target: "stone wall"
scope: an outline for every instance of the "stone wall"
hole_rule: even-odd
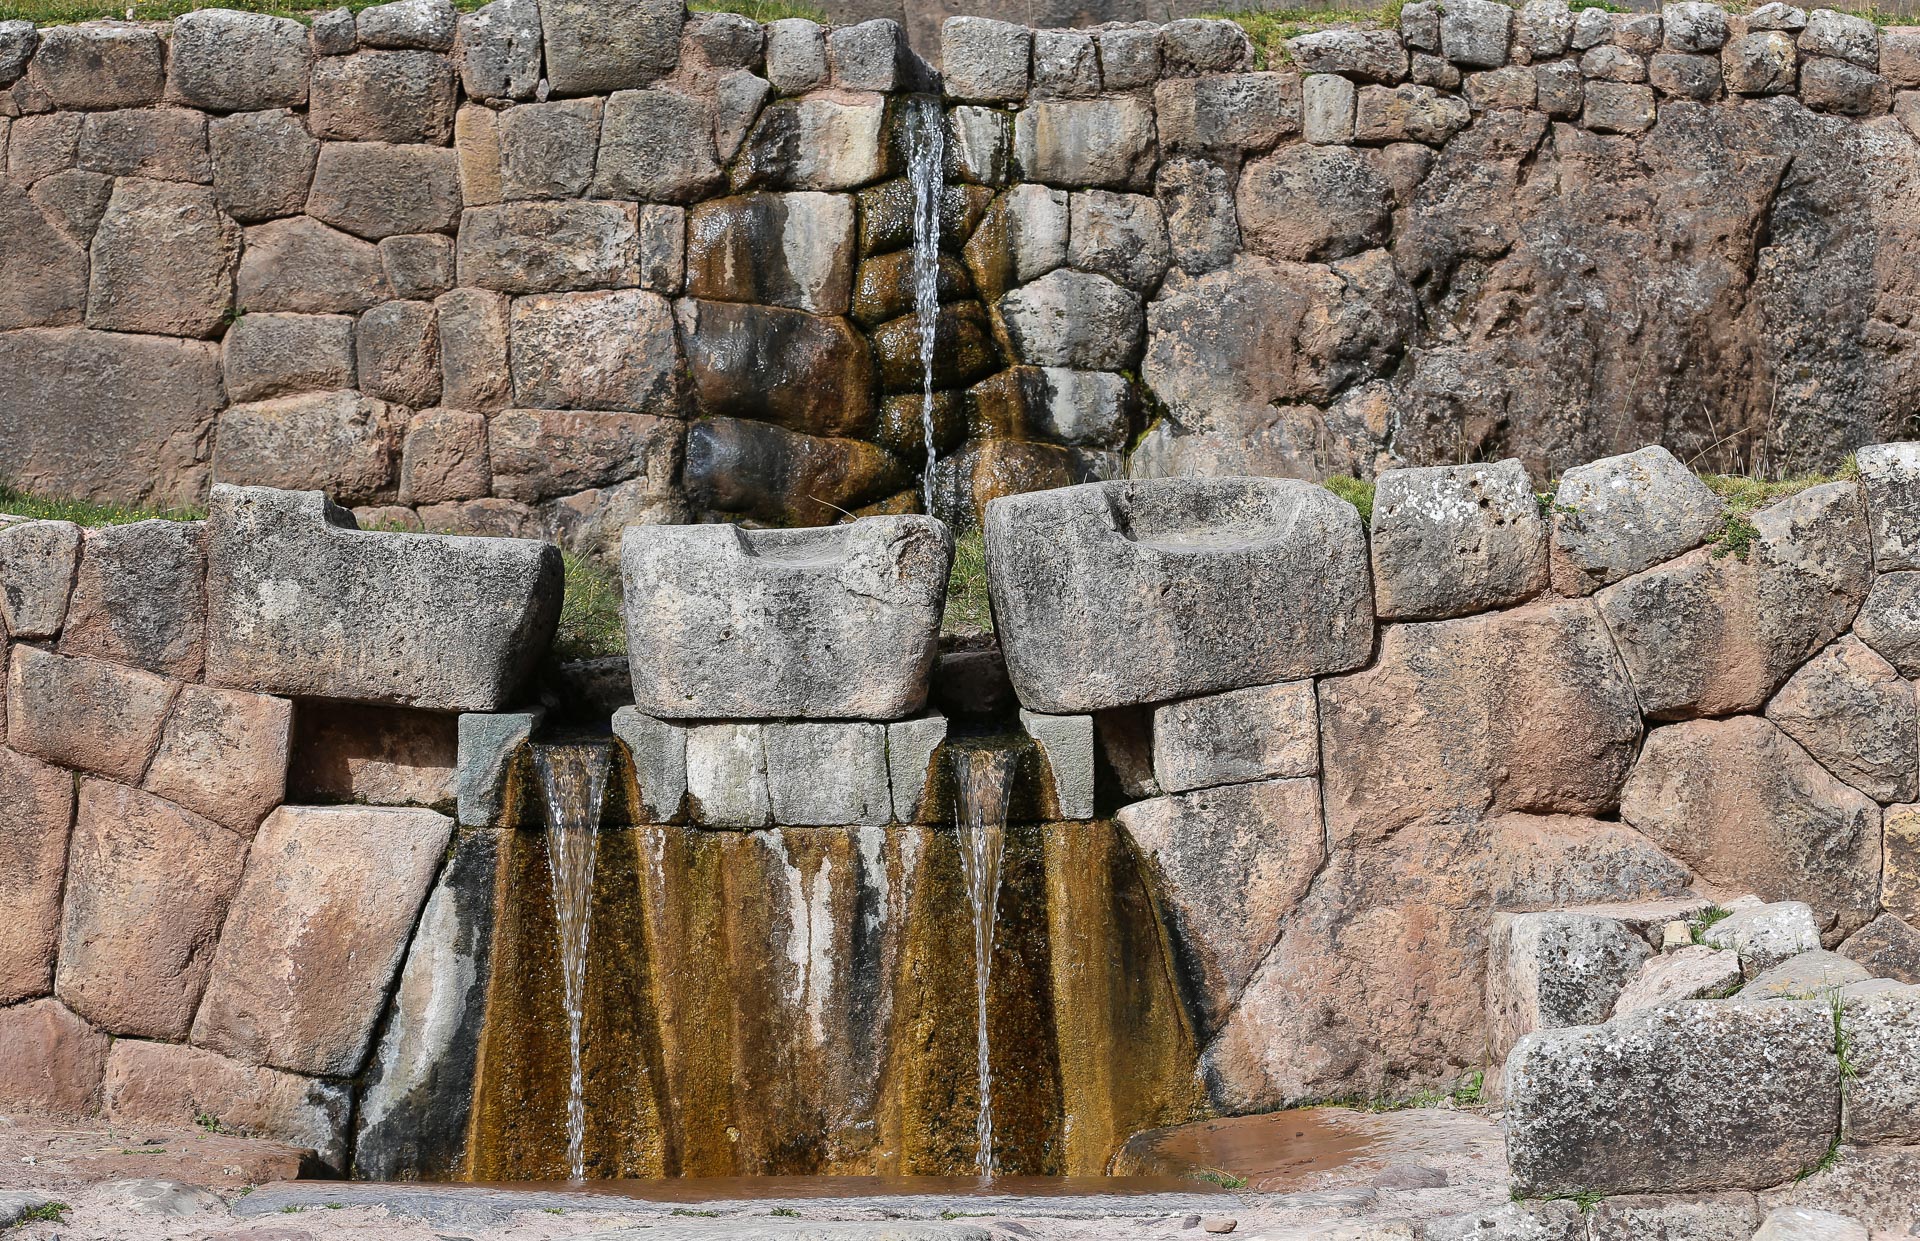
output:
[[[669,0],[593,5],[504,0],[471,15],[410,0],[313,24],[204,10],[167,25],[0,26],[0,371],[0,482],[34,491],[163,504],[203,504],[210,480],[319,489],[381,522],[408,528],[538,535],[610,552],[623,525],[718,516],[789,525],[920,507],[924,447],[904,136],[912,90],[941,90],[947,129],[935,423],[935,511],[967,526],[991,496],[1114,476],[1244,473],[1305,477],[1514,455],[1541,481],[1580,461],[1658,441],[1701,468],[1800,470],[1909,431],[1917,409],[1910,334],[1920,36],[1834,13],[1770,6],[1744,17],[1689,3],[1655,14],[1411,3],[1396,30],[1304,34],[1262,71],[1242,30],[1218,20],[1041,32],[972,17],[947,24],[938,80],[886,20],[836,28],[683,12]]]

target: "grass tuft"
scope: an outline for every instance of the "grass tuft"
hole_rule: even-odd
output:
[[[111,503],[43,498],[0,485],[0,514],[43,520],[69,521],[88,528],[126,524],[152,519],[187,521],[204,519],[206,513],[195,509],[157,509]]]
[[[59,1202],[48,1202],[23,1212],[15,1221],[16,1225],[37,1222],[47,1222],[57,1224],[65,1224],[65,1214],[72,1212],[72,1208],[67,1204]]]
[[[1371,481],[1349,476],[1337,476],[1325,480],[1322,485],[1337,496],[1351,503],[1359,512],[1363,525],[1370,527],[1376,485]]]
[[[166,21],[198,9],[219,7],[307,20],[321,12],[344,7],[356,13],[383,0],[0,0],[0,20],[26,19],[43,26],[106,19],[145,21]],[[793,0],[700,0],[690,6],[696,12],[734,12],[763,23],[796,16],[824,23],[827,17],[822,9]],[[487,0],[451,0],[457,11],[472,12]]]
[[[823,25],[828,23],[828,16],[824,9],[791,0],[699,0],[689,6],[694,12],[725,12],[738,14],[764,24],[783,19],[797,18],[810,20]]]
[[[1248,1183],[1247,1178],[1220,1169],[1204,1168],[1195,1170],[1190,1173],[1192,1179],[1211,1184],[1230,1190],[1244,1189]]]
[[[1384,7],[1363,9],[1335,8],[1318,9],[1306,8],[1224,11],[1204,15],[1234,21],[1246,32],[1254,49],[1256,70],[1276,69],[1292,62],[1287,40],[1302,34],[1338,26],[1372,29],[1383,28],[1397,29],[1404,0],[1391,0]]]
[[[983,536],[977,532],[960,536],[956,541],[942,624],[942,633],[968,635],[994,632],[986,572],[986,558]]]
[[[577,660],[624,653],[626,648],[621,585],[617,571],[590,557],[562,551],[565,568],[563,607],[552,650],[561,660]]]
[[[1693,942],[1698,945],[1704,942],[1705,933],[1714,925],[1732,916],[1732,911],[1718,905],[1713,905],[1695,915],[1690,920]]]

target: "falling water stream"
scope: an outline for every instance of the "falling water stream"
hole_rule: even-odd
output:
[[[923,386],[922,415],[926,462],[923,477],[923,511],[933,513],[934,469],[937,454],[934,421],[934,367],[939,315],[939,273],[940,201],[942,192],[945,131],[944,114],[937,97],[920,95],[910,97],[907,126],[908,174],[914,197],[912,272]]]
[[[570,1177],[577,1182],[584,1179],[585,1102],[582,1063],[582,1029],[593,881],[598,842],[598,828],[612,760],[612,748],[605,743],[535,745],[532,756],[543,788],[547,823],[546,840],[556,921],[559,933],[564,1005],[568,1021],[570,1068],[567,1126]]]
[[[983,1177],[993,1176],[992,1071],[989,1050],[988,993],[1010,785],[1017,753],[1010,748],[954,748],[952,757],[957,794],[955,817],[963,869],[972,913],[977,1009],[976,1059],[978,1088],[976,1127],[978,1169]]]

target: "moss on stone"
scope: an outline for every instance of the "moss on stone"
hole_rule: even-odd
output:
[[[622,608],[623,592],[616,570],[590,557],[563,552],[565,570],[563,606],[552,650],[562,660],[584,659],[625,653],[626,645]]]
[[[1358,511],[1363,524],[1370,527],[1375,487],[1374,481],[1349,476],[1338,476],[1325,480],[1322,485],[1336,495],[1354,505]]]
[[[954,556],[942,620],[942,633],[958,635],[974,635],[993,632],[994,624],[990,607],[983,536],[977,532],[963,535],[956,539]]]

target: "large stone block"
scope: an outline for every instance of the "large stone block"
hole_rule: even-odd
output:
[[[1738,954],[1704,945],[1691,945],[1647,960],[1620,992],[1611,1010],[1615,1015],[1623,1016],[1688,1000],[1721,997],[1740,987],[1744,978]]]
[[[1371,549],[1378,616],[1385,619],[1438,619],[1517,604],[1539,593],[1548,583],[1546,528],[1528,475],[1518,459],[1490,465],[1446,466],[1385,471],[1378,477],[1372,516]]]
[[[762,724],[703,724],[689,729],[686,738],[686,779],[691,821],[710,827],[733,828],[760,828],[772,821]]]
[[[29,195],[23,184],[0,184],[0,259],[4,260],[10,276],[0,287],[0,329],[61,326],[78,323],[84,315],[89,271],[86,250],[54,224]]]
[[[942,87],[947,97],[985,103],[1017,102],[1025,98],[1029,82],[1033,32],[1024,26],[977,16],[948,17],[941,28]]]
[[[458,93],[454,70],[448,57],[425,50],[369,51],[317,60],[312,68],[309,127],[316,138],[350,141],[447,145],[452,133]]]
[[[316,492],[295,493],[221,486],[215,489],[209,526],[209,682],[234,688],[453,711],[489,711],[508,705],[551,639],[560,603],[561,567],[557,548],[532,541],[429,537],[358,531],[349,515]]]
[[[541,6],[547,76],[556,95],[587,95],[645,86],[672,72],[677,63],[685,9],[681,0],[546,0]]]
[[[666,298],[640,289],[519,298],[513,303],[510,324],[514,394],[517,404],[533,408],[630,411],[676,418],[683,413],[685,381],[672,312]]]
[[[1622,1018],[1604,1025],[1538,1032],[1521,1041],[1508,1061],[1506,1075],[1508,1154],[1516,1189],[1525,1194],[1680,1192],[1733,1187],[1762,1188],[1790,1179],[1823,1158],[1839,1130],[1841,1062],[1835,1053],[1833,1016],[1827,1004],[1782,1002],[1748,1005],[1693,1002]]]
[[[356,323],[354,344],[358,388],[367,396],[412,409],[438,405],[442,385],[435,310],[431,302],[398,300],[378,305],[362,315]]]
[[[450,407],[482,414],[501,409],[512,403],[509,328],[511,302],[505,295],[476,288],[457,288],[436,300],[442,379],[442,400]]]
[[[1811,658],[1768,703],[1765,715],[1835,775],[1881,803],[1908,802],[1920,795],[1920,753],[1916,753],[1916,712],[1912,684],[1902,678],[1893,666],[1850,634]]]
[[[1091,484],[994,500],[985,515],[989,577],[1008,669],[1023,706],[1061,715],[1178,698],[1348,669],[1364,661],[1372,645],[1372,608],[1363,552],[1364,536],[1354,509],[1312,485],[1284,480],[1184,479]]]
[[[86,317],[90,328],[169,336],[208,337],[224,325],[233,302],[233,277],[240,258],[241,229],[220,210],[211,188],[123,178],[118,182],[91,244],[92,271]]]
[[[1139,356],[1145,323],[1144,309],[1139,296],[1106,276],[1061,268],[1004,295],[997,308],[1016,357],[1023,363],[1040,366],[1117,371],[1133,365]]]
[[[598,198],[628,198],[647,202],[688,203],[705,196],[720,184],[721,174],[713,141],[714,122],[711,107],[704,99],[665,89],[618,91],[608,98],[592,192]]]
[[[1347,257],[1386,243],[1391,229],[1392,190],[1389,183],[1363,154],[1347,146],[1291,145],[1249,164],[1243,172],[1236,198],[1245,250],[1275,261],[1325,261]]]
[[[1175,944],[1190,979],[1209,1033],[1222,1023],[1318,871],[1325,856],[1319,789],[1311,778],[1263,781],[1135,802],[1120,811],[1116,820],[1153,867],[1157,889],[1172,914]]]
[[[924,704],[951,555],[951,542],[942,524],[922,517],[885,517],[833,528],[752,531],[729,526],[629,527],[621,543],[629,653],[637,708],[658,718],[844,718],[890,720],[910,715]]]
[[[223,375],[229,401],[241,403],[300,393],[354,388],[353,318],[343,315],[302,315],[271,313],[251,313],[242,316],[229,329],[222,340]]]
[[[697,421],[687,429],[683,478],[687,499],[696,507],[785,526],[820,526],[835,523],[850,512],[912,487],[912,478],[899,459],[876,445],[860,439],[809,435],[748,418],[714,417]]]
[[[206,482],[205,440],[222,401],[219,346],[206,342],[70,329],[0,333],[0,371],[10,379],[0,386],[0,438],[9,446],[5,472],[9,485],[44,494],[171,505],[200,502]],[[115,445],[113,452],[100,452],[102,442]]]
[[[1405,76],[1408,65],[1406,46],[1395,31],[1329,30],[1301,35],[1286,41],[1294,60],[1305,72],[1316,74],[1344,74],[1359,79],[1392,84]]]
[[[426,505],[479,498],[491,494],[492,476],[488,453],[488,420],[483,413],[444,408],[422,411],[409,421],[402,457],[399,499],[402,505]]]
[[[297,21],[261,14],[209,8],[184,14],[174,22],[168,57],[167,95],[182,103],[216,112],[245,112],[305,106],[308,100],[308,76],[312,58],[307,29]]]
[[[349,1084],[321,1081],[239,1062],[205,1049],[123,1038],[116,1041],[106,1059],[103,1104],[106,1119],[115,1125],[186,1124],[206,1115],[215,1118],[223,1130],[281,1141],[313,1149],[325,1164],[344,1172],[347,1130],[352,1110],[352,1092]]]
[[[187,680],[197,679],[203,663],[205,624],[204,591],[205,555],[202,524],[153,520],[88,530],[59,649],[62,654],[100,658]]]
[[[692,297],[758,303],[823,314],[847,314],[851,302],[855,227],[854,200],[849,196],[810,192],[784,194],[751,194],[700,204],[687,217],[687,290]]]
[[[593,178],[605,102],[597,98],[531,104],[508,109],[499,116],[501,198],[508,201],[576,198],[585,194]]]
[[[1025,179],[1075,188],[1149,189],[1156,156],[1156,135],[1152,103],[1144,99],[1126,96],[1091,100],[1040,100],[1023,109],[1015,116],[1014,145],[1016,163]]]
[[[765,29],[765,64],[768,79],[773,89],[783,94],[800,94],[825,84],[829,74],[824,31],[819,24],[804,18],[787,18],[768,23]]]
[[[890,163],[886,134],[886,95],[837,91],[817,91],[796,99],[781,99],[765,107],[747,137],[732,173],[732,188],[737,191],[752,188],[833,191],[854,189],[885,177]]]
[[[219,481],[230,485],[287,488],[318,487],[347,505],[391,500],[396,490],[398,465],[407,416],[406,409],[347,390],[233,405],[221,414],[215,445],[215,470]]]
[[[1211,155],[1226,158],[1271,147],[1279,138],[1300,132],[1302,124],[1302,85],[1297,73],[1252,73],[1167,79],[1159,82],[1154,91],[1157,137],[1163,154]]]
[[[1318,775],[1319,739],[1314,690],[1310,681],[1292,681],[1225,692],[1166,704],[1155,709],[1152,722],[1153,771],[1160,788],[1171,794],[1228,783]]]
[[[196,110],[173,107],[88,114],[84,120],[77,145],[77,168],[102,175],[207,184],[212,180],[207,117]]]
[[[146,106],[159,100],[165,83],[163,42],[152,27],[118,22],[98,22],[54,27],[43,30],[29,69],[28,84],[41,90],[56,109],[101,110]]]
[[[1837,939],[1865,924],[1878,911],[1881,864],[1880,810],[1869,798],[1834,778],[1777,727],[1766,720],[1745,716],[1732,719],[1692,721],[1652,730],[1622,795],[1621,816],[1716,887],[1755,892],[1765,899],[1804,900],[1813,906],[1823,931]]]
[[[1820,945],[1820,932],[1813,907],[1801,901],[1782,901],[1769,904],[1749,896],[1734,902],[1733,912],[1707,928],[1700,938],[1706,946],[1736,953],[1745,976],[1752,976],[1794,957],[1817,950]]]
[[[447,148],[377,142],[328,142],[322,146],[307,209],[312,217],[341,230],[374,241],[394,235],[451,231],[460,219],[462,202],[458,154]]]
[[[1565,595],[1586,594],[1698,547],[1720,529],[1725,508],[1720,500],[1664,447],[1650,446],[1625,455],[1611,457],[1567,470],[1555,492],[1553,510],[1552,565],[1554,587]]]
[[[309,702],[301,705],[294,722],[292,749],[295,760],[286,775],[288,801],[297,804],[353,804],[458,808],[458,720],[447,713],[350,704]]]
[[[356,17],[356,34],[360,46],[374,48],[413,48],[443,52],[453,50],[457,31],[457,13],[449,0],[391,0],[362,10]]]
[[[1844,631],[1867,596],[1872,574],[1865,508],[1856,484],[1840,483],[1817,486],[1752,514],[1756,534],[1743,556],[1726,547],[1703,548],[1603,589],[1596,597],[1648,714],[1656,719],[1727,713],[1758,708],[1806,658]]]
[[[701,414],[743,416],[822,436],[860,435],[870,431],[873,415],[873,356],[865,339],[847,319],[784,309],[688,298],[675,304],[694,397]]]
[[[68,877],[55,988],[62,1001],[101,1028],[117,1035],[177,1039],[186,1035],[204,987],[230,897],[239,880],[248,849],[246,838],[162,799],[105,781],[87,780],[80,785],[77,816],[68,859]]]
[[[0,939],[0,1005],[48,994],[52,988],[69,834],[75,798],[71,774],[0,746],[0,898],[9,912],[8,934]]]
[[[176,682],[152,674],[96,659],[62,657],[32,646],[13,647],[8,680],[9,744],[15,749],[67,767],[94,772],[132,784],[138,782],[155,748],[177,687]]]
[[[1855,984],[1873,984],[1867,968],[1849,958],[1824,949],[1815,949],[1759,972],[1747,981],[1731,1002],[1739,1004],[1759,1003],[1774,1000],[1818,1000],[1830,1003],[1845,989],[1851,990]]]
[[[1534,1031],[1595,1024],[1608,1018],[1628,983],[1653,954],[1648,942],[1621,920],[1590,912],[1495,913],[1489,940],[1487,976],[1488,1061],[1502,1065],[1518,1040]]]
[[[1840,950],[1841,954],[1861,963],[1876,977],[1911,985],[1920,982],[1920,932],[1904,919],[1891,913],[1884,913],[1845,941]]]
[[[532,503],[638,478],[671,479],[679,454],[682,427],[675,419],[637,413],[516,410],[498,412],[489,420],[488,454],[496,496]]]
[[[772,821],[783,826],[882,826],[891,820],[891,798],[886,747],[887,725],[875,723],[785,723],[767,724],[762,730],[768,798]]]
[[[511,99],[524,101],[533,98],[541,78],[543,32],[537,0],[496,0],[458,18],[457,55],[464,91],[470,99]]]
[[[1738,1191],[1684,1196],[1650,1195],[1623,1195],[1601,1200],[1587,1217],[1590,1241],[1681,1241],[1751,1241],[1761,1218],[1754,1194]]]
[[[6,635],[16,639],[41,639],[57,637],[65,621],[79,561],[84,532],[73,523],[62,521],[25,521],[14,519],[0,525],[0,620]]]
[[[0,1106],[11,1112],[41,1113],[76,1118],[94,1115],[100,1104],[101,1084],[109,1054],[110,1037],[95,1030],[56,1000],[45,999],[0,1009]]]
[[[263,817],[284,799],[293,707],[283,699],[199,685],[182,687],[145,778],[145,789],[250,838]]]
[[[1847,1063],[1852,1072],[1847,1084],[1844,1140],[1853,1143],[1890,1143],[1911,1144],[1920,1139],[1920,991],[1904,987],[1879,994],[1841,997],[1837,1020],[1846,1040]]]
[[[638,211],[633,203],[597,202],[525,202],[465,210],[461,217],[457,246],[458,284],[510,294],[529,294],[630,286],[638,283]]]
[[[1854,630],[1860,639],[1906,676],[1920,676],[1920,572],[1897,571],[1878,574],[1855,620]]]
[[[1865,446],[1856,455],[1862,485],[1865,489],[1875,568],[1880,572],[1920,569],[1920,443],[1906,442]]]
[[[1386,627],[1373,668],[1319,683],[1320,715],[1329,832],[1336,843],[1358,837],[1379,839],[1422,817],[1487,810],[1602,814],[1613,807],[1632,764],[1641,726],[1633,692],[1595,609],[1582,602],[1546,602],[1484,617]]]
[[[193,1033],[195,1043],[251,1063],[327,1076],[353,1076],[360,1070],[415,922],[452,834],[453,820],[429,810],[343,806],[311,808],[282,807],[261,824],[217,952]]]

